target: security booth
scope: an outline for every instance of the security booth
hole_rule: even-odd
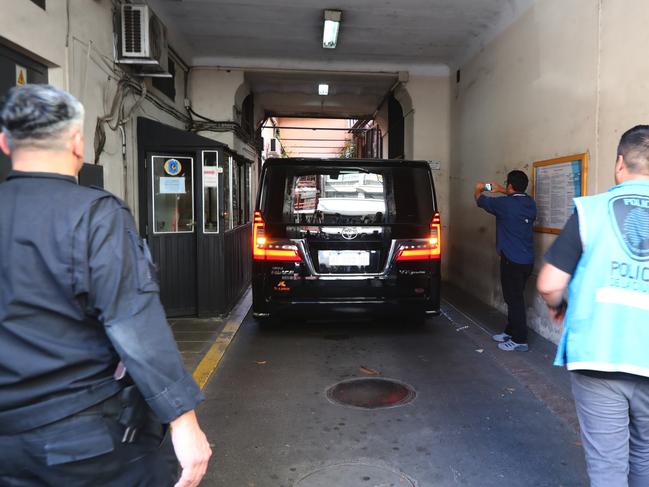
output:
[[[144,118],[139,118],[137,125],[139,171],[139,210],[140,232],[149,244],[157,268],[162,302],[169,316],[212,316],[226,313],[233,307],[249,285],[251,276],[252,161],[242,157],[232,151],[225,145],[191,132],[181,130]]]

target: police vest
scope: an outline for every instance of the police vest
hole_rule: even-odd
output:
[[[575,199],[583,252],[568,289],[568,305],[563,332],[554,365],[567,365],[568,370],[594,370],[608,372],[622,372],[649,377],[649,180],[631,180],[616,186],[606,193]]]

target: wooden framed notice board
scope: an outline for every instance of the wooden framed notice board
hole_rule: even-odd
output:
[[[587,178],[588,154],[583,153],[533,163],[533,195],[537,205],[537,217],[534,230],[538,232],[558,234],[574,211],[574,205],[573,198],[585,195]]]

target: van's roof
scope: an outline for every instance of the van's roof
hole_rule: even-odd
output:
[[[374,166],[429,167],[429,162],[421,160],[382,159],[359,159],[337,158],[270,158],[265,161],[264,166],[296,165],[303,166],[341,166],[345,167]]]

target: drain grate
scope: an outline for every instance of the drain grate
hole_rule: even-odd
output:
[[[416,393],[412,387],[404,383],[392,379],[380,378],[360,378],[358,379],[352,379],[341,382],[333,386],[326,391],[327,398],[334,403],[342,405],[365,409],[373,409],[395,407],[404,405],[409,403],[416,397]]]
[[[388,487],[417,487],[417,483],[404,474],[384,466],[359,463],[345,463],[341,464],[333,465],[315,471],[305,476],[296,483],[294,487]]]

